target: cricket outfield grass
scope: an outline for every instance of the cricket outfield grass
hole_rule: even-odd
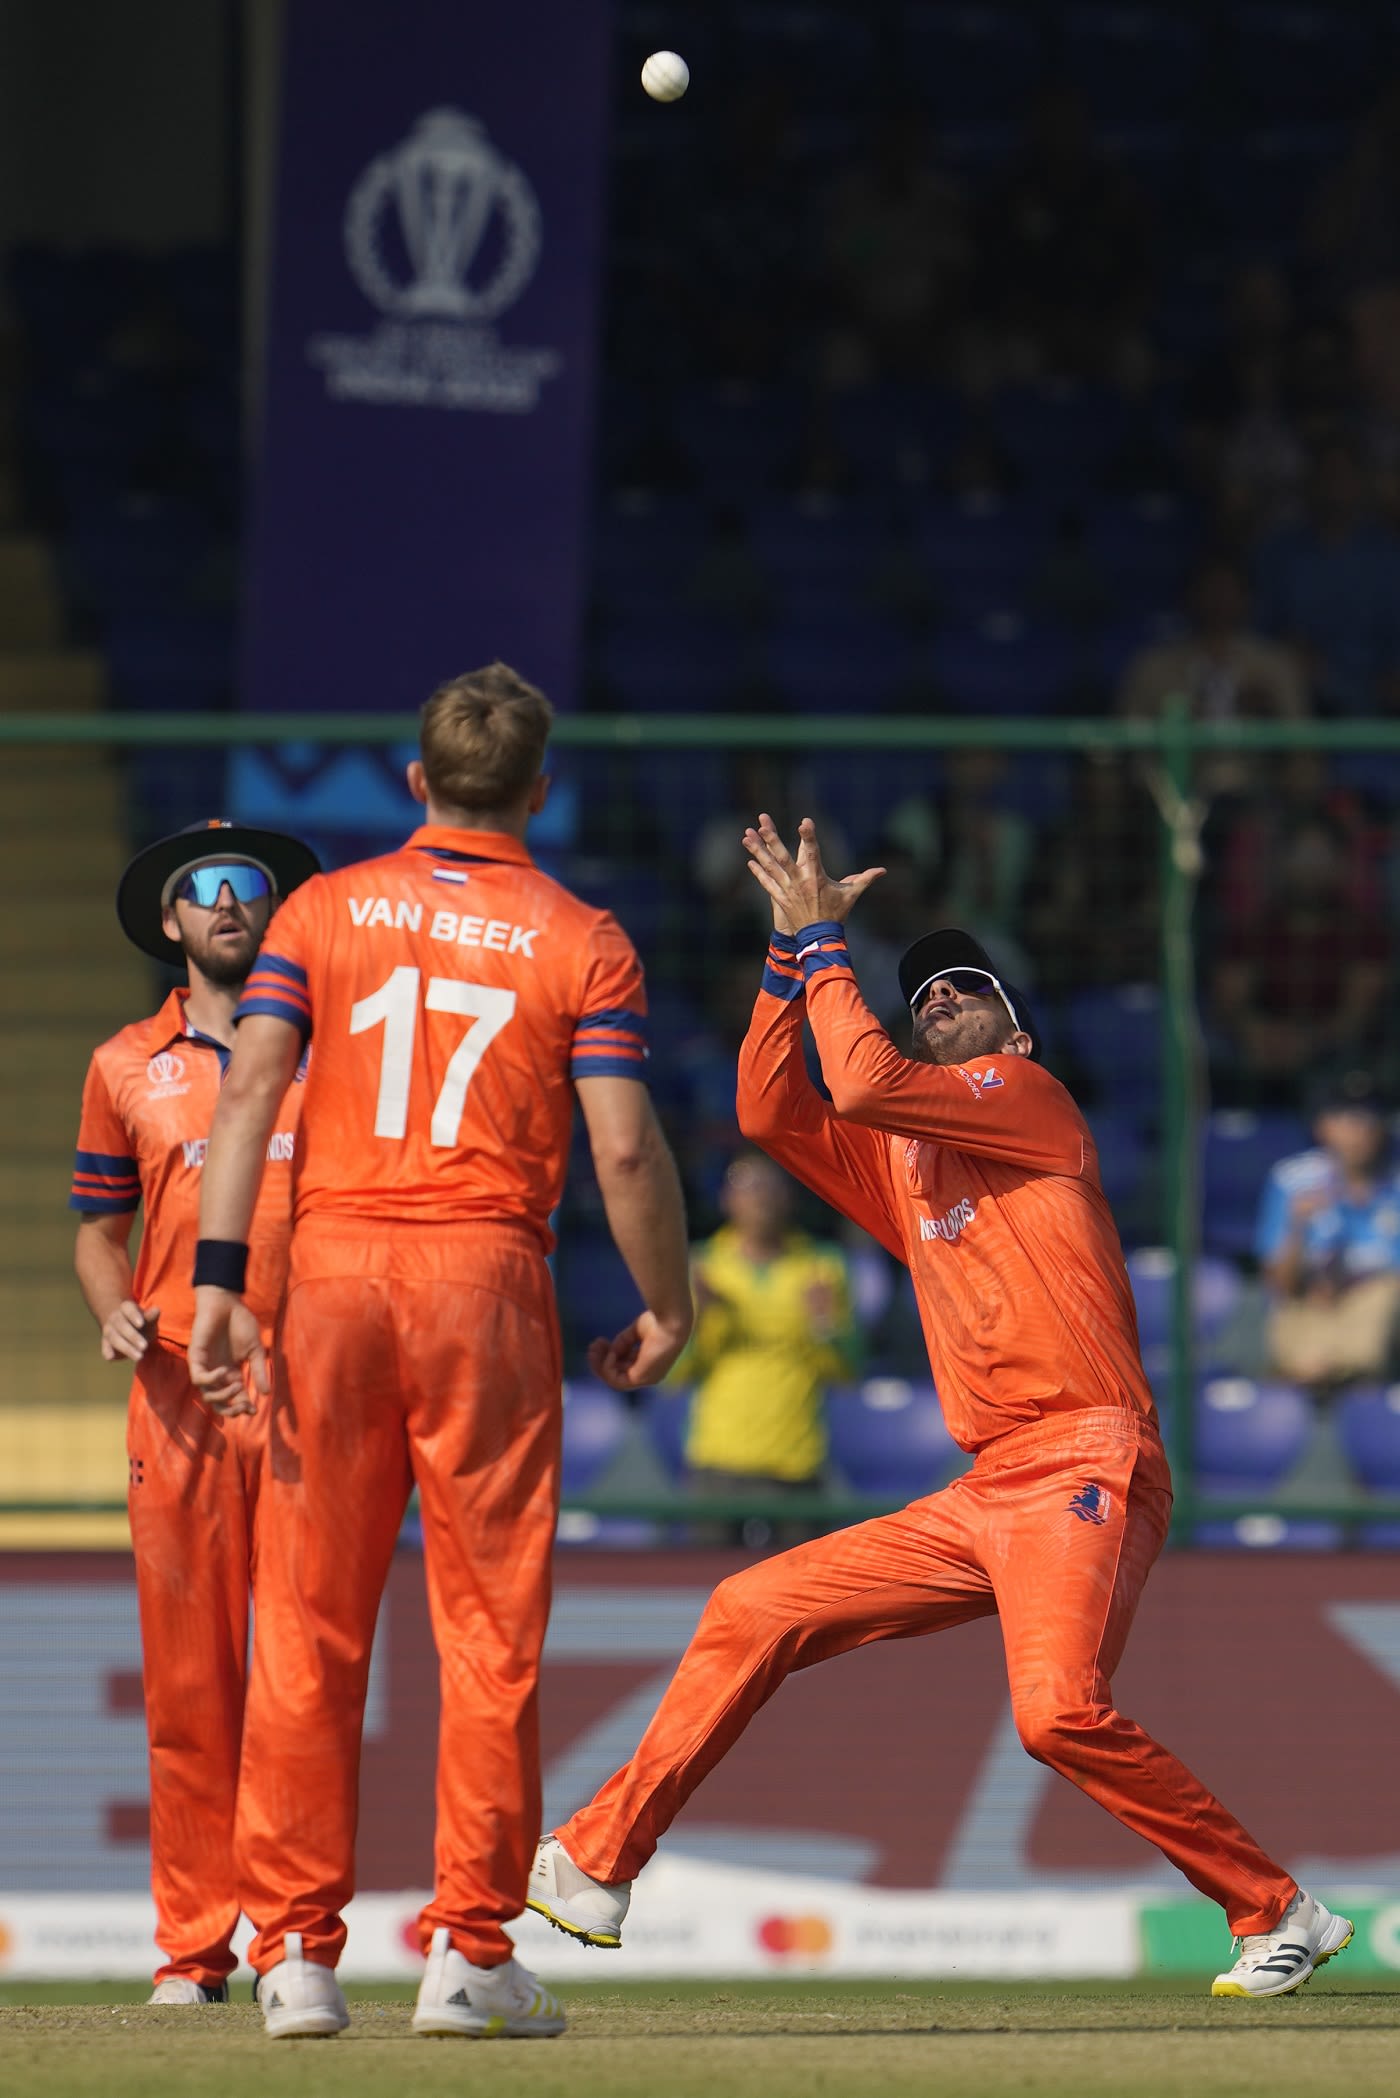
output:
[[[242,1982],[235,2005],[194,2011],[145,2008],[135,1987],[0,1983],[0,2093],[15,2098],[318,2098],[417,2098],[418,2093],[488,2089],[495,2098],[793,2098],[1013,2098],[1271,2098],[1294,2092],[1320,2098],[1395,2098],[1400,2089],[1400,1989],[1345,1981],[1323,1975],[1297,1996],[1260,2003],[1218,2000],[1181,1982],[1010,1984],[761,1982],[610,1985],[585,1979],[563,1991],[571,2026],[563,2039],[532,2043],[426,2042],[410,2034],[408,1988],[351,1988],[352,2027],[334,2041],[267,2041]]]

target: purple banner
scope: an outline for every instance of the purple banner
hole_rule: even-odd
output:
[[[566,707],[574,703],[593,398],[608,86],[612,61],[611,0],[515,0],[500,9],[442,6],[441,0],[286,0],[271,290],[241,696],[250,709],[413,710],[443,678],[500,655]]]

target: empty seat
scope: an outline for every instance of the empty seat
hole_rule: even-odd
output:
[[[1336,1406],[1335,1421],[1337,1437],[1357,1480],[1370,1489],[1390,1493],[1400,1492],[1400,1385],[1355,1387],[1343,1395]]]
[[[902,10],[902,70],[905,87],[921,95],[941,122],[996,118],[1017,121],[1046,71],[1047,59],[1042,25],[1022,8],[1004,5],[949,4],[949,0],[920,0]]]
[[[1170,1342],[1172,1330],[1172,1298],[1177,1256],[1166,1246],[1140,1246],[1127,1253],[1126,1260],[1137,1310],[1140,1336],[1144,1350]],[[1197,1344],[1207,1346],[1218,1337],[1237,1310],[1243,1286],[1238,1269],[1227,1260],[1203,1254],[1195,1262],[1191,1288],[1192,1333]]]
[[[1303,0],[1238,5],[1222,10],[1219,20],[1228,63],[1232,62],[1238,89],[1251,115],[1274,121],[1353,115],[1375,90],[1371,70],[1375,57],[1372,20],[1367,12],[1325,4],[1303,4]]]
[[[586,1230],[572,1234],[559,1245],[556,1269],[558,1294],[562,1318],[579,1344],[598,1336],[610,1337],[624,1329],[642,1310],[640,1297],[621,1256],[609,1240]]]
[[[644,1418],[652,1448],[668,1477],[678,1482],[685,1476],[687,1465],[685,1452],[690,1420],[692,1393],[688,1388],[654,1388],[645,1395]]]
[[[1064,1006],[1066,1044],[1075,1062],[1091,1082],[1096,1100],[1103,1105],[1150,1118],[1160,1110],[1162,1082],[1162,1017],[1160,992],[1154,983],[1144,983],[1088,988],[1071,993]]]
[[[1235,1376],[1205,1378],[1198,1389],[1196,1413],[1196,1469],[1198,1483],[1205,1491],[1271,1489],[1292,1469],[1312,1436],[1314,1419],[1311,1403],[1300,1387],[1279,1381],[1261,1381]]]
[[[627,1431],[628,1411],[622,1396],[606,1384],[592,1379],[567,1381],[563,1387],[561,1488],[565,1495],[587,1493],[603,1475],[618,1452]]]
[[[1346,1534],[1341,1524],[1314,1518],[1289,1518],[1273,1513],[1258,1513],[1227,1521],[1205,1521],[1194,1526],[1194,1542],[1198,1547],[1229,1550],[1262,1550],[1334,1552],[1342,1548]]]
[[[1270,1169],[1281,1159],[1308,1147],[1308,1127],[1300,1116],[1283,1111],[1216,1110],[1206,1120],[1202,1164],[1202,1236],[1207,1250],[1227,1256],[1245,1256],[1253,1251],[1261,1195]]]
[[[1013,615],[988,618],[974,627],[939,633],[929,652],[930,667],[937,689],[948,706],[965,715],[1009,716],[1054,713],[1071,697],[1076,658],[1065,638]]]
[[[832,1459],[851,1489],[857,1494],[888,1500],[908,1501],[936,1490],[961,1455],[945,1424],[934,1385],[895,1378],[873,1378],[856,1387],[844,1387],[830,1392],[826,1409]]]
[[[1201,24],[1181,9],[1125,4],[1081,4],[1065,11],[1063,32],[1066,69],[1095,116],[1109,119],[1167,117],[1183,114],[1200,84],[1203,70],[1204,46]]]

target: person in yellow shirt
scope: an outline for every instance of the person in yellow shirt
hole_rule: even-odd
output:
[[[759,1150],[740,1152],[727,1169],[719,1194],[725,1224],[692,1254],[692,1283],[697,1312],[695,1331],[666,1382],[694,1387],[685,1451],[691,1485],[697,1493],[770,1499],[822,1489],[827,1455],[824,1403],[827,1387],[856,1373],[858,1340],[845,1261],[839,1249],[815,1241],[792,1225],[794,1183]],[[752,1545],[774,1541],[775,1528],[757,1517],[739,1524],[739,1541]]]

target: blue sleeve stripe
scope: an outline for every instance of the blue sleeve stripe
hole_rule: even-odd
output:
[[[576,1032],[593,1028],[612,1028],[623,1029],[645,1036],[648,1024],[646,1017],[633,1010],[622,1008],[615,1008],[581,1015],[576,1022]]]
[[[298,965],[282,957],[264,950],[259,953],[255,966],[258,971],[267,971],[284,977],[294,984],[305,987],[308,981],[307,972]]]
[[[604,1055],[591,1055],[584,1057],[574,1057],[571,1063],[570,1079],[615,1076],[629,1078],[643,1083],[647,1082],[648,1066],[639,1058],[623,1058]]]
[[[136,1178],[138,1173],[138,1164],[135,1158],[128,1155],[102,1154],[79,1149],[74,1152],[74,1171],[119,1178]]]
[[[311,1036],[312,1028],[309,1015],[293,1003],[268,995],[257,995],[243,999],[233,1016],[235,1026],[250,1015],[267,1015],[287,1021],[296,1028],[303,1042]]]
[[[762,980],[763,991],[787,1003],[802,996],[804,987],[804,978],[799,974],[780,973],[771,966],[765,965]]]
[[[808,978],[820,971],[834,969],[852,973],[852,967],[848,953],[843,946],[837,951],[813,951],[803,956],[804,975]]]
[[[75,1191],[68,1198],[68,1208],[84,1214],[100,1215],[133,1214],[140,1207],[139,1194],[131,1199],[113,1196],[107,1197]]]

